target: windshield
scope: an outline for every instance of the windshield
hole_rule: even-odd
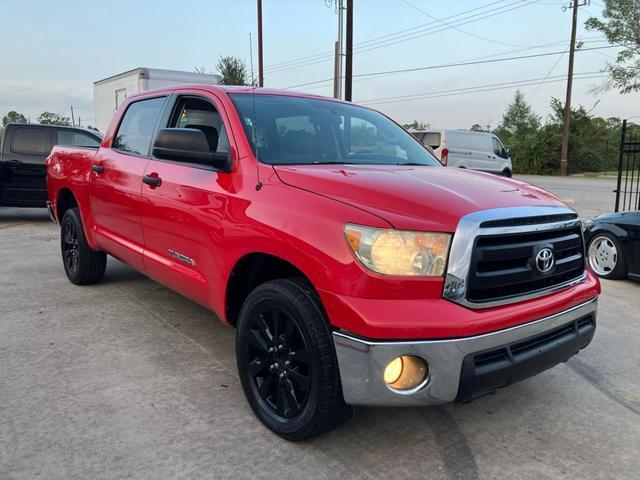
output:
[[[415,138],[384,116],[374,111],[353,105],[318,99],[266,94],[230,94],[241,119],[255,156],[263,163],[274,164],[361,164],[437,166],[438,162]]]

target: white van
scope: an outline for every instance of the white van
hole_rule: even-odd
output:
[[[431,148],[443,164],[448,166],[497,173],[511,178],[513,172],[510,151],[504,147],[499,138],[492,133],[461,130],[412,130],[411,132],[422,144]]]

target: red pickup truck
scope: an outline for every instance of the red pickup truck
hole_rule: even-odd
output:
[[[265,425],[290,441],[307,438],[335,428],[350,415],[352,405],[408,406],[467,402],[560,364],[589,344],[594,334],[600,284],[585,264],[582,228],[576,213],[554,196],[534,186],[493,175],[442,167],[429,151],[393,121],[374,110],[331,99],[279,91],[244,87],[188,86],[151,91],[128,98],[119,109],[99,148],[55,147],[47,161],[50,214],[61,226],[62,260],[69,280],[80,285],[100,282],[105,272],[107,254],[212,310],[222,320],[235,328],[238,375],[250,406]]]

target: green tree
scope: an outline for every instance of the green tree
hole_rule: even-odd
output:
[[[37,122],[41,124],[50,125],[57,125],[70,126],[71,124],[70,119],[59,114],[54,113],[45,111],[37,118]]]
[[[602,88],[618,88],[622,94],[640,90],[640,0],[604,0],[604,9],[602,13],[603,19],[592,17],[587,20],[585,24],[588,30],[597,30],[603,33],[610,44],[624,47],[618,54],[614,63],[608,62],[606,68],[610,78]]]
[[[248,77],[245,63],[239,58],[231,56],[221,56],[216,67],[218,72],[222,76],[221,83],[225,85],[250,85],[250,80]]]
[[[22,114],[18,112],[14,111],[9,111],[2,119],[2,125],[3,127],[10,123],[28,123],[28,121],[26,117]]]
[[[536,149],[541,138],[538,134],[540,129],[540,118],[526,101],[523,93],[517,89],[513,100],[508,106],[498,127],[495,132],[512,152],[512,159],[514,171],[520,173],[542,173],[537,170],[545,170],[549,167],[541,165],[542,159]]]
[[[540,118],[533,110],[531,106],[527,104],[523,93],[517,89],[513,100],[509,105],[498,128],[500,130],[514,136],[521,136],[536,130],[540,127]]]

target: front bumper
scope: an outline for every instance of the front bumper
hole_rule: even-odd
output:
[[[588,345],[594,334],[597,309],[597,297],[589,301],[556,314],[522,325],[482,335],[452,339],[408,341],[370,341],[350,335],[343,331],[334,331],[333,337],[338,360],[345,402],[354,405],[399,406],[432,405],[469,401],[508,385],[532,376],[566,360]],[[390,389],[383,380],[383,372],[390,360],[401,355],[416,355],[427,361],[429,366],[428,380],[419,388],[408,393]]]

